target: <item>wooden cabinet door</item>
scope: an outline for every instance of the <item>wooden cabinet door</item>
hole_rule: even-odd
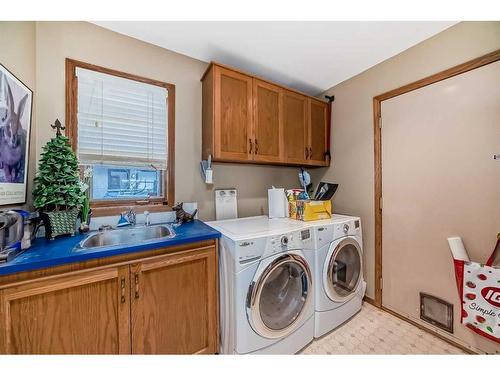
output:
[[[137,354],[172,354],[215,353],[217,349],[218,326],[217,267],[216,249],[213,245],[205,248],[186,251],[185,252],[162,256],[133,265],[131,269],[132,329],[132,353]]]
[[[327,165],[325,154],[327,150],[327,133],[329,124],[327,124],[327,113],[328,107],[327,103],[313,99],[309,99],[309,165]]]
[[[252,78],[246,75],[242,74],[217,66],[215,70],[214,128],[215,148],[215,159],[222,159],[226,161],[251,160],[253,149],[253,140],[251,136],[252,120]]]
[[[0,353],[17,354],[111,354],[130,353],[130,327],[129,266],[124,266],[76,273],[65,276],[52,277],[5,288],[0,290]]]
[[[253,129],[254,143],[254,155],[252,159],[267,162],[279,162],[284,160],[282,121],[282,91],[279,87],[257,79],[253,79],[253,86],[254,113],[253,117],[254,123]]]
[[[284,137],[285,159],[288,163],[307,164],[307,158],[309,149],[308,136],[308,97],[290,91],[284,90],[283,95],[283,127]]]

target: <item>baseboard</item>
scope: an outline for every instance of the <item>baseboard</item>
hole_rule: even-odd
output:
[[[363,298],[363,301],[368,303],[376,307],[379,307],[376,304],[374,299],[365,295]]]
[[[382,306],[381,309],[382,310],[422,330],[442,340],[455,347],[456,347],[469,354],[480,354],[464,346],[459,344],[452,340],[436,332],[431,329],[412,320],[392,310]],[[368,304],[370,302],[367,300]]]

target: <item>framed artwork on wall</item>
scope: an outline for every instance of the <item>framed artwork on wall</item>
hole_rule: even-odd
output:
[[[29,147],[32,113],[33,92],[26,85],[10,72],[7,68],[0,64],[0,205],[9,205],[22,204],[26,203],[28,169],[29,155]]]

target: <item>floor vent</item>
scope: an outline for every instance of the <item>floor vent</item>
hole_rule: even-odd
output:
[[[448,332],[453,333],[453,304],[434,296],[420,292],[420,318],[425,321],[435,326]]]

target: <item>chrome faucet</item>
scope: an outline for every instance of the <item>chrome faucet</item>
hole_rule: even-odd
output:
[[[145,219],[145,226],[150,226],[150,219],[149,215],[150,215],[149,211],[144,211]]]

